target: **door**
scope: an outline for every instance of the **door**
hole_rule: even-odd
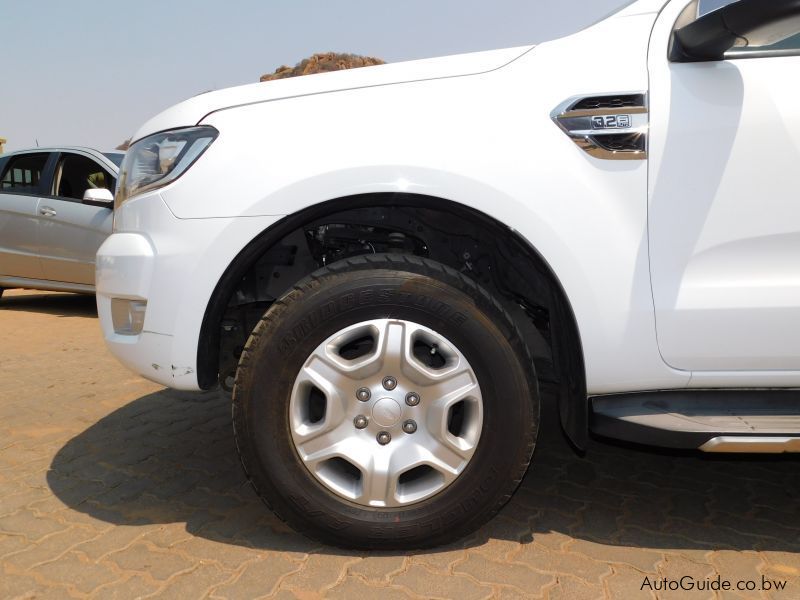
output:
[[[6,159],[4,168],[0,174],[0,276],[41,279],[43,274],[37,241],[37,233],[38,223],[37,214],[39,198],[45,181],[46,169],[50,155],[48,152],[13,154]]]
[[[696,14],[677,15],[679,1],[671,3],[654,31],[650,55],[651,109],[649,220],[651,275],[659,347],[664,360],[675,369],[694,371],[763,371],[800,370],[800,55],[797,14],[757,31],[773,44],[760,45],[751,41],[750,46],[728,52],[723,59],[673,63],[667,60],[673,29],[693,20]],[[712,9],[726,3],[714,0]]]
[[[100,207],[83,204],[81,199],[88,188],[107,188],[113,193],[116,181],[108,169],[90,156],[78,153],[64,152],[57,159],[50,195],[42,198],[39,207],[41,216],[38,241],[42,258],[42,267],[45,279],[62,282],[94,285],[95,256],[98,249],[111,232],[112,222],[112,207]]]

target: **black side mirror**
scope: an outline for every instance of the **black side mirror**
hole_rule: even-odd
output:
[[[707,14],[675,31],[669,59],[674,62],[693,62],[722,60],[727,52],[740,42],[739,45],[762,46],[774,43],[800,32],[800,0],[740,0]]]

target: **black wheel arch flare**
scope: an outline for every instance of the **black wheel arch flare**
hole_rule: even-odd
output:
[[[211,389],[217,384],[220,358],[220,327],[232,295],[246,275],[266,252],[292,233],[305,226],[341,212],[364,208],[395,207],[430,209],[454,214],[473,223],[483,231],[490,232],[515,245],[528,268],[532,268],[546,278],[550,297],[551,321],[555,325],[550,332],[553,365],[558,374],[557,380],[558,410],[562,427],[570,440],[580,450],[585,449],[588,438],[588,409],[583,352],[577,323],[569,300],[555,273],[538,251],[516,231],[483,213],[453,201],[422,195],[402,193],[384,193],[353,196],[326,201],[283,218],[250,241],[230,264],[218,282],[207,304],[198,340],[197,361],[198,384],[203,389]]]

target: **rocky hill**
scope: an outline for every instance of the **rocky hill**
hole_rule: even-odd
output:
[[[281,66],[272,73],[263,75],[259,78],[261,82],[291,77],[348,69],[384,64],[384,61],[378,58],[342,53],[327,52],[329,53],[319,53],[303,60],[293,67]]]

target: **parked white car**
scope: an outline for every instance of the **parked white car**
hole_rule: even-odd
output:
[[[4,288],[27,288],[85,293],[94,293],[95,257],[98,249],[112,230],[113,193],[124,152],[100,152],[89,148],[65,147],[61,148],[39,148],[0,155],[0,296]]]
[[[116,201],[115,232],[98,251],[97,302],[107,345],[125,365],[152,380],[184,390],[232,388],[235,436],[246,471],[259,495],[292,526],[331,544],[373,548],[430,546],[460,537],[481,525],[508,500],[528,468],[540,424],[540,389],[557,392],[561,425],[576,447],[585,448],[589,431],[623,440],[706,451],[777,452],[800,450],[800,148],[800,1],[741,0],[715,10],[688,0],[641,0],[576,35],[535,46],[383,66],[234,88],[195,97],[158,115],[139,130],[124,162]]]

